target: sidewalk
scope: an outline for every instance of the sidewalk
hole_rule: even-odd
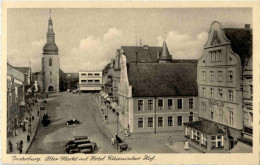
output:
[[[189,146],[190,149],[189,150],[185,150],[184,147],[184,142],[175,142],[172,144],[166,143],[167,146],[171,149],[177,153],[202,153],[202,152],[194,148],[190,145]]]
[[[36,103],[33,107],[32,114],[33,117],[34,115],[34,120],[31,121],[31,131],[30,136],[31,134],[30,142],[27,142],[28,128],[29,123],[30,122],[26,123],[26,131],[23,131],[20,127],[16,130],[18,130],[18,135],[16,136],[11,136],[7,137],[7,153],[12,154],[18,154],[20,153],[18,149],[17,150],[17,145],[16,143],[21,140],[23,141],[23,149],[22,154],[28,153],[27,152],[34,139],[34,137],[37,131],[40,119],[40,116],[37,116],[37,107]],[[13,145],[13,152],[10,153],[9,144],[8,146],[9,139]],[[40,107],[41,103],[38,99],[38,110]]]

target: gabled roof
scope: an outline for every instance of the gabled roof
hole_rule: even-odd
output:
[[[197,76],[197,63],[140,63],[134,64],[136,63],[131,63],[127,65],[128,69],[128,78],[129,82],[132,87],[132,97],[152,97],[181,96],[197,96],[198,92],[196,80]]]
[[[205,134],[209,135],[224,134],[224,132],[218,127],[216,123],[206,120],[200,120],[202,121],[197,121],[186,123],[184,123],[184,125],[195,129]]]
[[[248,58],[249,60],[252,55],[252,31],[251,29],[239,28],[224,28],[225,34],[230,41],[231,39],[231,46],[233,51],[240,56],[241,61],[241,65],[244,66],[245,64],[245,59]]]
[[[159,55],[161,51],[162,47],[152,47],[145,45],[143,46],[122,46],[121,49],[123,49],[127,60],[127,63],[132,63],[136,62],[136,50],[137,52],[137,62],[155,63],[159,62],[158,61]]]

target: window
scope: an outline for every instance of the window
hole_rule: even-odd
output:
[[[182,124],[182,116],[178,116],[177,119],[178,117],[178,126],[182,126],[183,122]]]
[[[143,128],[143,118],[138,118],[138,128]]]
[[[202,111],[204,118],[206,115],[206,103],[204,102],[201,103],[202,107]]]
[[[217,61],[218,63],[219,59],[219,54],[217,50],[215,53],[215,61]]]
[[[185,127],[185,135],[188,137],[190,137],[190,128],[189,127]]]
[[[222,124],[223,120],[223,110],[221,109],[219,109],[219,122],[221,122]]]
[[[222,71],[219,71],[218,74],[219,78],[218,81],[220,81],[221,83],[222,79]]]
[[[93,83],[93,80],[88,80],[88,83]]]
[[[93,82],[98,83],[100,82],[100,80],[96,80]]]
[[[202,88],[203,93],[202,94],[204,98],[206,95],[206,89],[204,88]]]
[[[149,117],[148,120],[148,127],[153,127],[153,117]]]
[[[222,89],[218,89],[218,92],[219,100],[222,100],[223,94],[223,90]]]
[[[210,107],[211,118],[213,121],[214,117],[214,108],[212,107]]]
[[[163,101],[164,100],[160,99],[158,101],[158,108],[159,110],[163,110]]]
[[[193,133],[193,140],[197,141],[198,143],[200,140],[200,133],[196,130],[194,130]]]
[[[82,83],[85,83],[87,81],[85,80],[81,80]]]
[[[213,81],[214,76],[214,72],[212,71],[210,71],[210,81]]]
[[[229,125],[232,126],[233,126],[233,111],[229,111]]]
[[[232,71],[228,71],[228,81],[233,81],[233,72]]]
[[[169,116],[168,119],[168,126],[173,126],[173,120],[172,116]]]
[[[163,127],[163,117],[158,117],[158,127]]]
[[[86,76],[86,73],[82,73],[81,76]]]
[[[99,76],[99,73],[95,73],[95,76]]]
[[[204,71],[202,71],[203,79],[205,82],[206,78],[206,72]]]
[[[148,100],[148,110],[153,110],[153,100]]]
[[[189,116],[189,122],[193,122],[193,116]]]
[[[253,96],[253,87],[254,86],[250,85],[250,96],[251,100]]]
[[[205,146],[207,146],[207,135],[203,134],[201,134],[201,144]]]
[[[233,92],[234,91],[230,90],[228,92],[228,101],[233,102]]]
[[[193,109],[193,99],[191,99],[193,98],[189,99],[189,109]]]
[[[168,109],[173,109],[173,100],[172,99],[168,99]]]
[[[214,62],[214,60],[215,56],[214,58],[215,55],[212,51],[210,54],[211,59],[210,62]]]
[[[49,62],[49,66],[52,66],[52,59],[50,57]]]
[[[138,108],[139,112],[141,110],[143,110],[143,100],[138,100]]]
[[[93,74],[92,73],[88,73],[88,76],[93,76]]]
[[[211,136],[211,148],[222,147],[223,145],[223,136],[221,135],[217,135],[219,136]]]
[[[182,109],[182,99],[179,99],[177,100],[178,104],[178,109]]]
[[[50,75],[52,75],[52,72],[50,70]]]
[[[213,98],[214,96],[214,89],[212,87],[210,90],[210,97]]]
[[[50,79],[50,83],[52,83],[52,79]]]

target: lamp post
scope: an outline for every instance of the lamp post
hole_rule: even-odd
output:
[[[120,113],[116,112],[117,120],[117,134],[116,134],[118,137],[118,118],[119,114]]]

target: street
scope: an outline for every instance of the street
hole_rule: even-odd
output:
[[[110,139],[112,136],[106,126],[104,126],[101,115],[96,107],[96,103],[92,94],[86,94],[82,93],[81,95],[77,94],[68,93],[62,92],[62,93],[50,95],[46,107],[47,112],[50,117],[51,123],[48,127],[44,127],[40,124],[39,128],[34,141],[28,153],[31,154],[65,154],[65,145],[68,140],[72,140],[74,135],[87,135],[91,141],[95,141],[98,146],[98,153],[117,153],[117,151],[111,144]],[[83,123],[75,127],[67,127],[66,124],[67,121],[74,118]]]
[[[97,154],[106,153],[114,154],[119,152],[111,145],[111,139],[116,129],[116,119],[113,113],[110,110],[109,121],[109,125],[104,121],[99,109],[97,107],[97,103],[93,94],[89,93],[74,94],[70,93],[62,92],[63,93],[53,94],[47,99],[46,110],[50,117],[51,123],[48,127],[43,127],[41,123],[31,147],[28,152],[30,154],[65,154],[65,145],[67,141],[72,140],[74,135],[87,135],[91,141],[97,142],[98,147]],[[121,153],[171,153],[175,152],[166,145],[169,136],[174,134],[165,133],[153,134],[134,134],[129,137],[124,137],[123,132],[120,131],[121,137],[129,146],[129,151],[125,151]],[[73,119],[74,118],[82,122],[80,125],[73,127],[66,127],[66,121]],[[183,141],[183,134],[176,134],[173,141]],[[41,114],[45,113],[42,110]]]

